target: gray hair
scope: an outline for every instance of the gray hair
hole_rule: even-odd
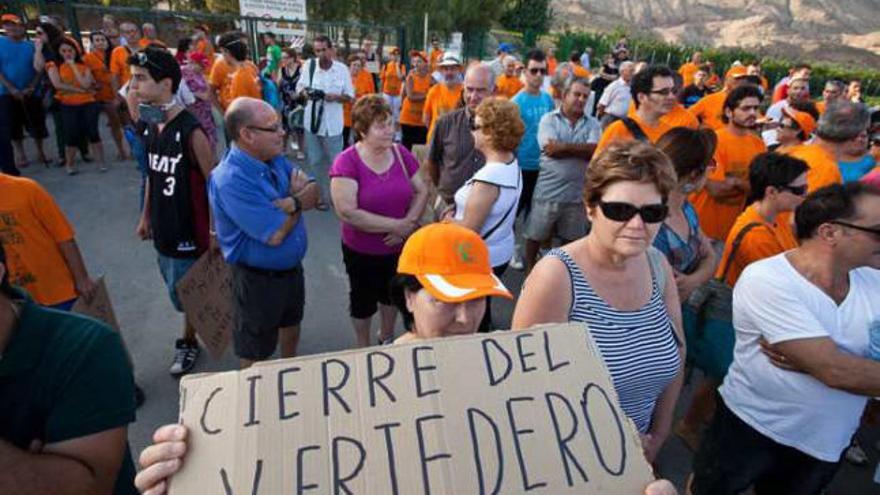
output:
[[[558,65],[556,70],[551,79],[551,85],[558,90],[563,91],[567,87],[570,80],[572,79],[573,73],[570,62],[566,62]]]
[[[225,131],[230,140],[235,141],[240,137],[241,130],[251,123],[256,109],[260,106],[268,104],[262,100],[249,97],[239,97],[232,101],[225,113],[224,118],[224,125]]]
[[[816,135],[825,140],[838,143],[849,141],[857,137],[868,128],[870,117],[868,109],[865,104],[846,101],[835,101],[828,104],[825,112],[820,118],[817,126]]]
[[[569,77],[562,85],[562,94],[564,95],[568,94],[575,84],[581,84],[589,90],[591,90],[590,80],[580,77]]]
[[[483,62],[476,62],[469,65],[466,70],[464,77],[464,81],[468,79],[468,77],[476,75],[480,72],[488,81],[488,88],[490,91],[494,90],[495,84],[495,76],[494,72],[490,66]]]
[[[842,93],[846,91],[848,85],[844,81],[837,79],[832,79],[825,82],[825,88],[828,88],[830,86]]]
[[[621,72],[626,69],[631,67],[634,68],[635,64],[634,62],[630,61],[625,61],[621,63],[619,67],[619,71]]]

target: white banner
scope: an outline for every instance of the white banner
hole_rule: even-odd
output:
[[[278,19],[287,19],[301,21],[307,21],[306,0],[240,0],[240,12],[242,16]],[[284,22],[264,21],[257,23],[257,31],[261,33],[270,31],[287,38],[294,37],[306,37],[306,25],[301,22]]]

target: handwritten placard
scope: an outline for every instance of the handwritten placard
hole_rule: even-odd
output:
[[[181,471],[170,480],[170,494],[214,493],[275,495],[296,493],[419,494],[535,493],[542,494],[640,494],[652,479],[634,424],[623,414],[604,365],[584,325],[566,324],[523,331],[473,335],[260,363],[244,371],[188,376],[181,379],[181,422],[189,428],[187,456]]]
[[[87,300],[82,297],[78,298],[71,311],[94,318],[108,325],[117,332],[121,330],[113,308],[106,285],[104,276],[100,276],[97,280],[97,286],[91,298]]]
[[[216,360],[222,357],[231,341],[234,322],[231,285],[231,273],[229,267],[219,254],[208,252],[203,255],[187,272],[176,285],[177,294],[188,320],[193,326],[202,342]]]

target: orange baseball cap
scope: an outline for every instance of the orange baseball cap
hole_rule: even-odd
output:
[[[488,296],[497,296],[513,299],[512,295],[498,278],[493,274],[487,246],[479,235],[470,229],[452,223],[435,223],[421,228],[411,235],[404,246],[398,262],[398,273],[413,275],[432,296],[441,301],[449,303],[457,303]]]
[[[738,78],[747,76],[748,74],[747,68],[743,66],[736,66],[731,68],[726,72],[725,78]]]
[[[806,136],[810,136],[815,130],[817,126],[817,122],[809,113],[801,111],[788,107],[783,107],[782,112],[797,123]]]
[[[23,22],[19,16],[11,13],[7,13],[0,16],[0,23],[12,23],[21,25]]]

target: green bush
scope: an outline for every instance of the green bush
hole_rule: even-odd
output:
[[[748,50],[737,48],[710,48],[693,45],[677,45],[654,39],[635,37],[629,35],[630,56],[634,59],[666,64],[675,69],[689,60],[690,55],[697,50],[703,52],[703,59],[714,63],[720,75],[735,61],[761,60],[763,73],[773,83],[787,75],[789,67],[798,61],[762,57]],[[820,94],[825,82],[830,79],[840,79],[846,81],[857,79],[862,80],[862,94],[873,97],[880,97],[880,71],[863,68],[846,67],[823,62],[812,63],[811,89],[815,96]],[[580,51],[587,47],[593,48],[593,60],[598,63],[605,54],[610,53],[618,39],[625,33],[620,29],[612,33],[600,33],[567,31],[556,35],[557,57],[561,60],[566,59],[573,50]]]

